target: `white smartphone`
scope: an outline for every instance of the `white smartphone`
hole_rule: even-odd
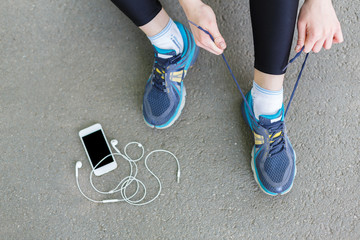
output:
[[[108,155],[112,153],[111,151],[103,130],[101,125],[98,123],[91,126],[80,131],[79,134],[82,143],[95,175],[100,176],[113,170],[118,166],[112,155]],[[109,156],[104,160],[97,166],[96,166],[105,156]]]

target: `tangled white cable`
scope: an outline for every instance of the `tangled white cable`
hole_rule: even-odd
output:
[[[77,162],[75,167],[76,179],[77,186],[81,194],[87,199],[93,202],[98,203],[111,203],[124,201],[130,204],[139,206],[148,204],[154,201],[160,194],[162,189],[162,185],[160,180],[150,169],[147,164],[150,155],[157,152],[161,152],[170,154],[176,160],[177,164],[177,181],[179,184],[180,178],[180,165],[179,161],[175,155],[169,151],[165,150],[155,150],[149,153],[145,158],[144,162],[147,170],[157,181],[159,185],[159,189],[156,195],[150,200],[144,201],[147,192],[145,184],[137,178],[138,168],[136,162],[140,161],[143,157],[145,152],[144,148],[141,143],[135,142],[131,142],[127,144],[124,148],[124,153],[123,155],[116,146],[119,142],[115,139],[111,141],[111,146],[115,149],[116,153],[112,153],[104,157],[93,169],[90,174],[90,182],[93,189],[97,192],[101,194],[112,194],[120,192],[122,199],[117,199],[95,200],[91,198],[84,194],[80,187],[78,177],[78,169],[81,168],[82,164],[80,161]],[[130,174],[119,182],[115,188],[111,190],[106,192],[98,190],[95,186],[93,182],[94,169],[103,161],[111,155],[117,155],[122,157],[129,162],[130,168]],[[142,153],[140,157],[136,159],[132,159],[127,153],[127,148],[132,145],[136,145],[142,149]],[[136,183],[136,188],[135,192],[128,196],[127,191],[128,188],[132,183]],[[143,194],[138,200],[133,200],[137,195],[140,189],[141,185],[143,189]]]

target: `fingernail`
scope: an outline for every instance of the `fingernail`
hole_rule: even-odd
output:
[[[224,49],[226,48],[226,46],[225,42],[221,42],[220,45],[221,48]]]
[[[301,47],[300,45],[297,45],[295,49],[297,51],[299,51]]]

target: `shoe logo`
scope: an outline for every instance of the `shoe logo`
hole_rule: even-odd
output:
[[[253,133],[254,135],[255,145],[260,145],[264,144],[264,138],[263,136],[258,134],[254,132]],[[273,139],[278,137],[282,135],[282,131],[281,131],[277,133],[272,135],[269,135],[269,139]],[[275,141],[273,140],[271,141],[269,142],[271,143]]]
[[[172,81],[180,83],[183,79],[185,76],[187,72],[187,70],[179,70],[181,71],[171,72],[170,75],[169,79]]]
[[[264,144],[264,138],[263,136],[258,134],[254,132],[253,133],[254,135],[255,145],[260,145]]]

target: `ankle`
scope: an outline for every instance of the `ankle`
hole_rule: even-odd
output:
[[[163,30],[159,33],[154,36],[150,37],[148,37],[152,44],[153,45],[159,49],[166,50],[174,50],[176,53],[176,55],[181,54],[184,48],[184,42],[180,31],[176,23],[170,18],[169,21]]]
[[[283,103],[283,91],[282,87],[281,89],[277,91],[273,91],[265,89],[260,86],[254,81],[253,83],[253,87],[251,91],[252,98],[253,102],[253,108],[255,116],[258,120],[260,115],[273,115],[277,113],[281,108]]]
[[[151,37],[156,35],[162,31],[167,25],[170,19],[170,18],[164,9],[162,9],[151,21],[144,25],[139,27],[147,36],[147,37]]]
[[[282,89],[284,78],[284,74],[280,75],[267,74],[256,69],[254,69],[254,80],[258,86],[259,86],[264,89],[272,91],[278,91]]]

